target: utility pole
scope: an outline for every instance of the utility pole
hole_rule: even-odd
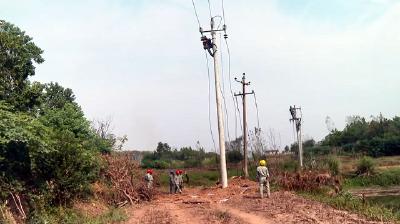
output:
[[[205,32],[200,26],[200,32],[202,36],[201,40],[203,43],[203,48],[208,51],[213,58],[214,62],[215,85],[216,97],[217,110],[218,128],[219,137],[220,159],[220,172],[221,178],[222,188],[226,188],[228,186],[227,173],[226,163],[225,148],[224,123],[223,119],[222,100],[220,84],[220,73],[219,54],[219,50],[217,44],[218,42],[216,36],[217,32],[226,31],[226,27],[227,26],[223,25],[223,29],[215,29],[214,16],[211,19],[211,30]],[[207,38],[203,33],[211,33],[211,39]],[[227,38],[226,32],[223,38]]]
[[[250,94],[254,94],[254,91],[250,92],[251,93],[246,93],[246,86],[250,85],[250,82],[246,82],[245,77],[245,73],[243,73],[242,80],[240,81],[239,82],[236,77],[234,80],[242,84],[242,92],[239,92],[239,94],[235,94],[234,93],[235,97],[240,96],[242,96],[243,117],[243,152],[244,156],[243,167],[243,171],[245,178],[248,178],[249,174],[248,173],[248,165],[247,146],[247,122],[246,103],[246,95]]]
[[[302,115],[301,108],[299,107],[296,108],[295,104],[292,108],[292,106],[290,106],[289,110],[291,114],[292,118],[291,117],[290,122],[293,122],[294,129],[296,130],[297,139],[298,143],[298,155],[300,167],[301,169],[303,166],[303,152],[302,133]],[[297,116],[297,111],[301,112],[300,113],[300,117]]]

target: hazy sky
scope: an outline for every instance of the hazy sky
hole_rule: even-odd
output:
[[[112,116],[114,129],[118,135],[127,134],[129,139],[125,149],[154,149],[160,140],[176,147],[195,145],[197,140],[208,149],[212,147],[208,121],[208,85],[206,61],[191,0],[70,0],[66,1],[44,0],[0,0],[0,17],[25,30],[44,51],[45,63],[38,65],[35,80],[46,82],[55,81],[66,87],[72,88],[87,117],[91,119],[102,119]],[[260,115],[260,124],[263,130],[273,129],[280,133],[283,146],[293,141],[293,134],[289,121],[289,105],[299,105],[303,108],[304,134],[319,140],[328,133],[325,123],[326,116],[330,116],[338,129],[344,128],[346,116],[353,115],[369,116],[381,113],[385,116],[392,117],[400,114],[400,27],[400,1],[394,0],[225,0],[226,19],[232,60],[231,64],[232,78],[246,72],[248,80],[253,82],[249,89],[256,91]],[[228,59],[225,47],[222,45],[225,90],[229,120],[230,137],[235,138],[234,109],[229,90]],[[210,26],[207,0],[196,0],[202,26],[206,29]],[[251,128],[257,124],[254,102],[250,95],[248,99],[248,123]],[[212,124],[216,140],[216,118],[214,88],[212,84],[211,106]],[[211,0],[213,15],[222,15],[220,0]],[[237,92],[240,86],[232,80],[233,90]]]

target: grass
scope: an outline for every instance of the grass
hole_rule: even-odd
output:
[[[336,196],[330,197],[323,193],[317,193],[301,192],[300,195],[307,198],[325,203],[330,205],[335,208],[349,211],[354,212],[363,216],[371,220],[378,221],[400,221],[400,214],[382,205],[367,202],[363,202],[360,198],[353,196],[349,193],[343,193]]]
[[[400,215],[400,196],[377,196],[375,197],[371,197],[367,198],[367,201],[372,204],[382,205],[383,206],[394,211],[399,217]]]
[[[124,211],[120,209],[112,208],[100,215],[95,217],[86,216],[79,211],[74,209],[59,207],[57,208],[48,209],[45,213],[35,214],[30,218],[28,223],[41,223],[56,224],[60,223],[67,224],[73,224],[77,223],[84,224],[100,224],[117,223],[126,220],[127,216]]]
[[[349,188],[366,187],[375,186],[379,186],[384,187],[400,185],[400,168],[396,168],[392,169],[387,169],[370,176],[359,176],[355,177],[347,178],[344,183],[344,187],[348,189]]]
[[[387,167],[400,167],[400,156],[386,156],[382,157],[374,158],[374,161],[378,169],[384,170]],[[342,164],[342,172],[347,173],[354,172],[356,169],[359,158],[357,158],[350,156],[338,156],[338,157]]]

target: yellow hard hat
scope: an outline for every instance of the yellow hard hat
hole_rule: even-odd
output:
[[[261,166],[265,166],[266,165],[266,161],[264,160],[260,160],[259,165]]]

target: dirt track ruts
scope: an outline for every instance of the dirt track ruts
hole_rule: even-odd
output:
[[[305,199],[290,192],[280,191],[272,193],[271,198],[259,199],[257,192],[257,187],[256,183],[248,181],[244,183],[241,181],[235,184],[231,184],[228,189],[214,188],[187,188],[183,194],[173,195],[162,193],[156,196],[155,200],[137,207],[128,208],[127,211],[130,217],[126,224],[172,223],[197,223],[201,224],[212,223],[235,223],[239,224],[246,223],[252,224],[271,223],[338,223],[342,224],[351,223],[383,223],[379,222],[369,221],[364,218],[352,213],[335,209],[327,205],[311,200]]]

